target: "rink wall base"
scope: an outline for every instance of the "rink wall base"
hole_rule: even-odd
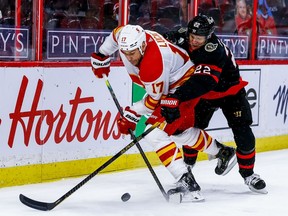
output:
[[[77,177],[91,174],[95,170],[107,161],[111,157],[102,157],[98,158],[72,161],[35,165],[23,166],[7,168],[0,168],[0,174],[1,178],[0,183],[0,187],[14,186],[19,185],[37,183],[52,181],[67,177]],[[105,173],[114,171],[118,171],[138,168],[146,166],[140,154],[124,154],[104,169],[101,173]],[[256,150],[258,153],[268,151],[284,149],[288,148],[288,135],[284,135],[282,136],[260,138],[256,139]],[[161,164],[157,156],[154,152],[147,152],[146,155],[153,166]],[[208,159],[206,154],[200,153],[198,157],[198,161],[204,160]],[[227,145],[235,146],[234,142],[226,142]]]

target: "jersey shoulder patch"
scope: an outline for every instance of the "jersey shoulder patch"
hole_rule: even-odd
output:
[[[218,43],[214,43],[210,42],[206,44],[204,48],[205,48],[205,51],[210,52],[212,52],[216,50],[218,46]]]

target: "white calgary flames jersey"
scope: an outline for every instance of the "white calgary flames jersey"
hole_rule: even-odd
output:
[[[143,115],[152,113],[162,98],[175,91],[177,87],[189,78],[194,71],[194,65],[190,59],[189,56],[185,50],[175,46],[163,38],[163,36],[156,32],[145,30],[147,46],[141,61],[137,67],[131,64],[120,50],[120,56],[126,69],[130,76],[133,82],[145,88],[147,96],[133,105],[131,108],[139,114]],[[114,29],[101,46],[99,50],[103,55],[110,55],[118,50],[118,40],[122,27],[119,27]]]

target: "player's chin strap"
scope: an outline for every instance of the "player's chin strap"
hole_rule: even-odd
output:
[[[142,57],[144,55],[144,51],[143,51],[142,47],[139,47],[138,49]],[[146,42],[144,42],[145,44],[145,46],[147,46]]]
[[[167,202],[168,200],[169,202],[169,197],[158,178],[148,159],[145,154],[145,153],[139,143],[140,142],[136,142],[136,146],[138,149],[149,170],[153,177],[155,181],[163,195]],[[123,116],[123,111],[119,103],[115,94],[109,81],[107,76],[104,74],[103,76],[105,80],[105,83],[118,110],[121,115]],[[130,136],[131,134],[131,139],[135,140],[136,137],[135,136],[132,130],[129,130]],[[164,118],[163,118],[158,122],[161,123],[164,121]]]

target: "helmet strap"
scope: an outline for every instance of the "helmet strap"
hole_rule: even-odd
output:
[[[144,54],[144,52],[142,48],[143,46],[143,44],[144,42],[144,46],[146,46],[146,42],[145,43],[144,41],[140,47],[138,47],[138,49],[141,55],[143,56]]]

